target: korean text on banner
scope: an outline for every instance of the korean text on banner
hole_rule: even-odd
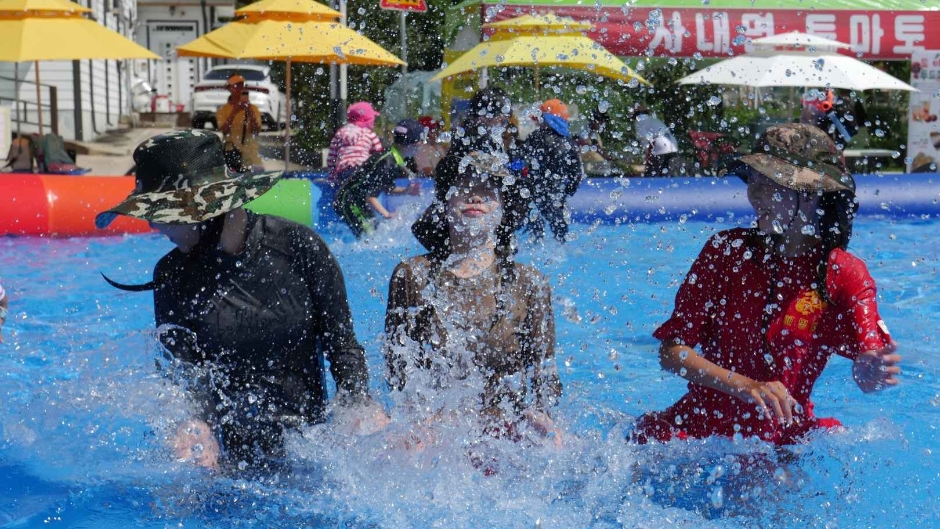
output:
[[[940,31],[929,30],[940,26],[940,10],[904,11],[827,10],[820,8],[799,10],[795,9],[643,8],[627,8],[597,7],[588,1],[584,6],[550,6],[555,15],[591,22],[594,26],[587,35],[618,56],[657,56],[690,57],[696,56],[725,58],[752,51],[748,40],[777,34],[798,31],[844,42],[851,46],[846,53],[863,60],[906,60],[916,51],[927,49],[940,49]],[[495,15],[483,21],[492,22],[519,16],[523,6],[491,10]],[[499,4],[492,0],[484,0],[484,13],[490,12],[485,7]],[[549,9],[533,4],[532,9]]]

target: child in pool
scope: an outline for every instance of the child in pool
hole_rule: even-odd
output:
[[[390,281],[386,321],[385,355],[390,386],[421,402],[414,409],[428,410],[432,420],[469,417],[480,420],[481,429],[497,437],[518,438],[522,427],[528,427],[560,446],[563,438],[550,413],[562,391],[554,355],[554,326],[550,287],[546,279],[531,267],[514,262],[511,238],[520,217],[504,210],[506,190],[514,181],[505,166],[508,158],[473,151],[454,163],[442,162],[454,172],[437,172],[436,201],[413,226],[414,233],[430,253],[399,263]],[[456,400],[448,400],[447,395],[460,395]]]
[[[835,144],[821,129],[803,124],[786,124],[768,129],[752,154],[742,157],[732,171],[747,182],[748,197],[758,217],[756,229],[733,229],[716,234],[704,247],[679,290],[673,315],[653,335],[661,341],[660,360],[663,368],[689,380],[689,392],[665,411],[647,413],[638,420],[633,437],[639,442],[677,438],[740,435],[790,445],[815,428],[837,426],[837,419],[816,418],[810,398],[813,386],[833,352],[852,360],[854,380],[865,393],[897,385],[900,356],[877,310],[875,285],[862,260],[846,251],[857,206],[853,179],[846,171]]]

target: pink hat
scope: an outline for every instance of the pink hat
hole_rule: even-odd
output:
[[[357,102],[350,105],[347,110],[347,118],[348,122],[358,125],[371,127],[374,123],[376,117],[380,115],[373,107],[371,103],[367,102]]]

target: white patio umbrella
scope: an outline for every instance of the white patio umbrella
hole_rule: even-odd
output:
[[[679,84],[704,84],[737,85],[753,87],[823,87],[840,88],[861,91],[874,89],[916,91],[914,87],[893,77],[888,74],[852,57],[838,53],[838,49],[850,47],[846,44],[828,39],[797,32],[793,32],[753,40],[754,51],[714,64],[680,79]]]

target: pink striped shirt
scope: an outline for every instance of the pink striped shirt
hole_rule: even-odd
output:
[[[331,177],[346,169],[357,167],[366,161],[371,154],[383,151],[383,147],[377,135],[372,130],[354,124],[348,123],[339,129],[331,140],[327,165]]]

